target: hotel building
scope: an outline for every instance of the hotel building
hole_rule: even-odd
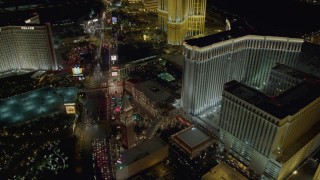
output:
[[[186,37],[199,35],[204,33],[205,26],[206,6],[206,0],[158,0],[158,24],[161,30],[167,32],[167,40],[168,44],[181,45]]]
[[[307,158],[320,146],[320,123],[319,119],[320,115],[320,79],[314,78],[310,78],[306,76],[303,81],[284,92],[276,96],[269,96],[256,89],[235,81],[228,82],[224,87],[223,95],[221,106],[221,114],[219,122],[220,132],[220,148],[225,150],[231,154],[258,174],[264,179],[285,179],[289,175]],[[289,68],[286,70],[293,70]]]
[[[229,32],[221,33],[184,41],[184,54],[185,58],[182,88],[182,105],[187,114],[191,114],[192,116],[196,116],[220,103],[224,84],[232,80],[236,80],[244,83],[250,86],[263,89],[267,82],[270,69],[278,63],[288,65],[293,67],[297,64],[303,41],[302,39],[298,39],[282,37],[275,37],[250,35],[239,37]]]
[[[44,26],[12,26],[0,27],[0,72],[4,72],[20,70],[56,70],[58,67],[53,46],[51,29],[49,23]]]

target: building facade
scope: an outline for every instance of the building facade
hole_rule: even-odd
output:
[[[122,101],[121,115],[120,118],[122,127],[121,128],[122,131],[121,136],[122,145],[126,148],[128,149],[134,146],[135,144],[135,134],[134,129],[135,123],[132,116],[133,114],[133,110],[132,106],[131,106],[127,96],[125,95],[124,94]]]
[[[53,46],[51,29],[49,23],[44,26],[12,26],[0,27],[0,72],[5,72],[19,70],[57,70],[58,67]]]
[[[206,8],[206,0],[158,0],[158,24],[161,30],[167,32],[167,40],[168,44],[181,45],[186,37],[199,35],[204,33],[205,24]]]
[[[320,179],[320,164],[318,164],[318,166],[313,178],[313,180],[317,180]]]
[[[236,80],[244,83],[250,86],[263,89],[267,82],[270,69],[278,63],[289,65],[294,67],[297,63],[303,40],[299,39],[280,37],[261,36],[249,35],[236,38],[232,38],[229,34],[225,33],[224,35],[212,35],[200,38],[188,40],[184,43],[184,54],[185,58],[182,87],[182,105],[184,110],[189,114],[196,116],[204,111],[216,106],[220,103],[224,84],[232,80]],[[228,39],[223,41],[220,39]]]
[[[305,81],[291,88],[278,96],[269,96],[254,88],[245,85],[236,81],[231,81],[225,85],[221,106],[221,116],[219,121],[220,133],[220,148],[225,150],[232,154],[239,160],[264,178],[279,179],[284,179],[289,175],[312,153],[320,146],[320,130],[319,132],[320,123],[319,119],[320,113],[320,81],[309,82]]]

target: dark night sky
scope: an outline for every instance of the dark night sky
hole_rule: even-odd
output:
[[[297,2],[293,0],[230,0],[207,0],[208,6],[213,5],[220,9],[235,13],[236,14],[246,18],[250,23],[260,31],[268,31],[273,30],[279,32],[294,32],[298,31],[306,32],[315,31],[320,29],[320,6],[314,6]]]
[[[298,3],[297,0],[207,0],[207,6],[209,7],[213,5],[219,8],[246,18],[252,26],[253,25],[260,33],[271,32],[275,32],[275,35],[280,35],[293,34],[296,32],[308,32],[320,30],[320,6],[314,6]],[[58,19],[65,18],[64,15],[77,17],[85,11],[88,11],[92,8],[86,4],[76,6],[72,5],[61,8],[57,11],[55,8],[51,9],[42,9],[37,11],[42,15],[41,18],[45,21],[50,21],[51,18]],[[0,14],[0,24],[3,25],[14,24],[15,14],[22,18],[35,11],[20,11],[18,12],[4,13]],[[28,4],[32,2],[43,3],[47,3],[47,1],[41,0],[4,0],[4,2],[10,2],[14,4]],[[65,0],[51,0],[49,2],[59,3],[67,1]],[[81,0],[68,0],[72,2],[75,1],[82,2]],[[96,2],[96,0],[87,0],[90,2]],[[1,8],[6,4],[0,4]],[[27,14],[22,16],[21,14]]]

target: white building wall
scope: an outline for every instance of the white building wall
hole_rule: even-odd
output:
[[[296,65],[303,41],[302,39],[297,39],[262,36],[252,36],[251,35],[225,41],[212,44],[212,45],[201,48],[184,44],[184,50],[185,62],[183,76],[183,81],[182,104],[185,110],[188,114],[197,115],[206,110],[216,105],[220,102],[224,83],[232,80],[236,80],[257,88],[262,88],[264,83],[267,82],[269,70],[277,63],[281,63],[293,67]]]

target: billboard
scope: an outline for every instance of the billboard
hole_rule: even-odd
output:
[[[111,59],[112,61],[116,61],[117,59],[117,55],[111,55]]]
[[[118,72],[111,72],[111,76],[113,77],[118,76]]]

